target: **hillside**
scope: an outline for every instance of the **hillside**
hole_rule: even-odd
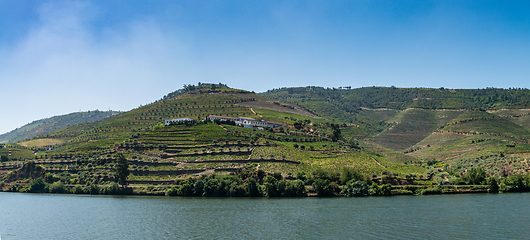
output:
[[[17,169],[29,159],[44,169],[51,182],[75,185],[106,184],[118,176],[113,173],[119,157],[123,155],[130,165],[130,174],[127,180],[138,193],[144,191],[146,186],[198,181],[206,176],[237,176],[236,185],[249,184],[249,174],[263,185],[265,176],[272,176],[279,181],[286,179],[307,180],[306,184],[311,184],[317,179],[334,183],[333,191],[338,192],[347,181],[338,179],[355,176],[363,181],[399,185],[429,185],[449,182],[461,184],[479,184],[485,181],[469,181],[465,174],[479,166],[491,177],[504,177],[529,172],[530,166],[526,160],[530,147],[529,110],[524,110],[527,90],[511,90],[485,89],[506,98],[514,97],[509,104],[494,98],[479,97],[480,90],[412,89],[381,88],[341,89],[303,88],[276,90],[259,95],[248,91],[230,88],[222,84],[202,84],[198,86],[188,85],[150,104],[110,117],[87,123],[73,124],[37,138],[0,148],[3,162],[0,171],[3,181],[9,181],[8,187],[13,188],[13,169]],[[180,119],[176,125],[163,125],[166,119]],[[480,104],[465,94],[476,94],[475,99],[489,99]],[[254,122],[245,127],[238,126],[238,122]],[[374,102],[362,100],[366,96]],[[432,101],[430,105],[419,99]],[[512,109],[495,109],[506,106]]]
[[[41,135],[45,135],[73,124],[83,123],[95,121],[115,115],[119,113],[115,111],[103,111],[95,110],[97,111],[80,112],[63,115],[34,121],[21,127],[4,134],[0,135],[0,143],[13,143],[22,141],[36,137]]]
[[[309,86],[305,87],[275,89],[259,94],[270,99],[296,104],[321,117],[360,125],[361,131],[357,137],[372,137],[391,127],[385,122],[399,112],[411,108],[438,110],[469,110],[480,109],[489,110],[512,109],[530,109],[530,89],[498,89],[494,88],[478,89],[443,89],[379,87],[369,87],[353,89],[349,87],[333,88],[326,88]]]
[[[329,89],[317,87],[275,89],[261,94],[262,96],[298,105],[319,116],[359,125],[358,131],[344,132],[359,140],[365,141],[365,147],[386,157],[389,161],[411,163],[424,166],[441,161],[446,168],[460,173],[474,167],[483,167],[489,175],[504,176],[516,173],[525,173],[530,171],[530,167],[526,160],[529,150],[530,128],[530,91],[526,89],[440,89],[377,87],[354,89],[347,88]]]
[[[124,154],[131,165],[128,181],[132,184],[171,184],[191,176],[234,173],[251,166],[267,174],[277,173],[286,178],[293,178],[297,174],[308,178],[317,173],[335,179],[344,168],[353,169],[363,177],[387,175],[394,177],[414,174],[419,176],[425,168],[390,162],[376,153],[362,151],[355,140],[343,137],[339,130],[350,131],[354,126],[317,117],[297,105],[275,102],[248,91],[216,87],[212,87],[164,98],[155,102],[112,117],[89,123],[71,125],[39,138],[0,148],[0,155],[7,155],[7,161],[1,164],[3,169],[16,169],[26,159],[31,158],[49,174],[69,184],[103,184],[112,178],[117,154]],[[273,122],[281,127],[255,129],[236,126],[229,122],[211,122],[206,118],[211,115],[235,118],[242,117],[260,122]],[[193,121],[164,127],[163,120],[187,117]],[[10,181],[7,174],[4,181]]]

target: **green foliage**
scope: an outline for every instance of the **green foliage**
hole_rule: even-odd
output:
[[[442,193],[442,191],[439,186],[431,186],[420,190],[419,194],[423,195],[440,194]]]
[[[380,186],[374,182],[375,183],[372,183],[370,190],[370,195],[375,196],[388,196],[392,195],[392,188],[390,184],[388,184],[388,183],[381,186]]]
[[[298,171],[296,174],[296,179],[299,180],[304,181],[306,180],[305,173],[302,171]]]
[[[247,196],[252,197],[259,197],[263,195],[259,185],[254,178],[249,178],[244,186],[245,186],[245,188]]]
[[[193,189],[194,189],[194,196],[203,196],[204,192],[204,187],[205,185],[203,180],[201,179],[199,179],[199,180],[195,182]]]
[[[340,178],[340,182],[344,185],[351,180],[357,181],[361,180],[365,180],[365,176],[361,173],[354,169],[345,167],[341,170]]]
[[[100,194],[109,195],[116,195],[121,193],[120,190],[120,188],[118,184],[114,182],[113,182],[108,185],[101,188],[100,189]]]
[[[28,188],[28,192],[35,193],[41,193],[45,192],[45,189],[46,185],[44,179],[39,177],[40,178],[38,178],[34,180],[30,183]]]
[[[316,192],[318,197],[334,196],[333,185],[332,185],[330,180],[326,179],[318,178],[316,179],[315,179],[312,185],[313,188]]]
[[[83,194],[85,193],[83,187],[80,185],[78,184],[74,186],[71,190],[72,193],[75,194]]]
[[[67,192],[67,188],[65,187],[63,183],[59,182],[57,182],[52,184],[51,184],[49,188],[49,192],[52,193],[65,193]]]
[[[93,184],[95,185],[90,185],[89,194],[92,195],[98,195],[100,192],[100,187],[99,189],[98,185],[97,185]]]
[[[163,129],[164,128],[164,124],[160,123],[158,123],[154,126],[153,127],[153,131],[159,131]]]
[[[523,192],[530,191],[530,174],[526,173],[527,174],[516,174],[502,179],[500,184],[499,187],[500,191],[505,192]]]
[[[264,178],[265,194],[266,196],[271,197],[276,197],[281,196],[281,192],[278,185],[278,179],[277,179],[272,176],[269,175]]]
[[[129,164],[127,160],[123,154],[119,153],[115,155],[117,159],[116,161],[117,163],[115,168],[114,171],[116,175],[117,180],[123,187],[123,185],[127,185],[127,177],[128,177],[130,173],[128,167],[129,169]]]
[[[178,190],[178,195],[185,196],[193,196],[194,191],[193,189],[194,185],[193,182],[186,182],[181,185],[181,186]]]
[[[168,196],[178,196],[178,190],[174,187],[176,186],[172,186],[171,188],[166,191],[165,195]]]
[[[287,185],[283,194],[282,195],[282,196],[287,197],[302,197],[306,195],[305,191],[306,191],[304,182],[301,180],[292,180],[287,182]]]
[[[499,191],[499,187],[497,178],[493,177],[489,177],[488,179],[487,177],[487,182],[488,188],[490,193],[497,193]]]
[[[473,168],[460,177],[466,184],[471,185],[480,185],[484,183],[485,183],[486,177],[486,171],[482,168]]]
[[[351,197],[368,196],[370,195],[370,188],[366,182],[364,181],[356,181],[352,180],[346,184],[343,189],[341,193],[345,196]]]

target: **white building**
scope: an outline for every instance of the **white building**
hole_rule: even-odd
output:
[[[275,128],[283,125],[284,124],[270,122],[262,120],[261,121],[253,120],[244,120],[242,124],[244,127],[251,128],[262,127],[266,127]]]
[[[190,118],[180,118],[176,119],[169,119],[165,120],[165,126],[170,126],[168,125],[176,124],[188,121],[194,121]]]
[[[241,126],[247,128],[268,127],[273,128],[278,127],[283,125],[285,124],[280,123],[270,122],[262,120],[260,121],[253,118],[239,117],[235,118],[210,115],[209,118],[212,121],[219,119],[218,120],[230,121],[234,121],[237,126]]]

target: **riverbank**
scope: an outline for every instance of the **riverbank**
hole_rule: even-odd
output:
[[[177,196],[200,197],[207,197],[204,193],[204,188],[200,196],[194,189],[187,194],[177,189],[182,189],[183,185],[155,185],[141,184],[129,185],[126,187],[121,187],[117,184],[113,183],[108,184],[84,186],[78,185],[49,184],[39,191],[32,190],[30,186],[17,185],[9,188],[3,189],[0,192],[44,193],[65,194],[105,195],[130,195],[153,196]],[[355,195],[358,196],[385,196],[412,195],[418,196],[423,195],[462,194],[487,193],[491,192],[487,185],[465,185],[455,186],[451,185],[439,186],[435,185],[431,186],[403,185],[401,186],[391,186],[390,194],[377,194]],[[320,197],[312,185],[304,185],[304,189],[299,196],[272,196],[275,197]],[[263,185],[259,185],[258,193],[254,197],[271,197],[266,194],[267,188]],[[227,195],[221,196],[218,194],[211,197],[252,197],[244,194],[236,196],[231,196],[228,192]],[[325,196],[328,197],[343,197],[347,195],[340,192]],[[375,191],[372,189],[368,189],[369,193]]]

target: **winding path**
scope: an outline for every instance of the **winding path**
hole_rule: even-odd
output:
[[[384,166],[378,162],[375,158],[372,157],[370,158],[380,166],[385,168],[385,166]]]
[[[256,113],[253,109],[254,108],[250,108],[250,110],[256,115],[260,115],[258,116],[263,117],[262,115]]]

